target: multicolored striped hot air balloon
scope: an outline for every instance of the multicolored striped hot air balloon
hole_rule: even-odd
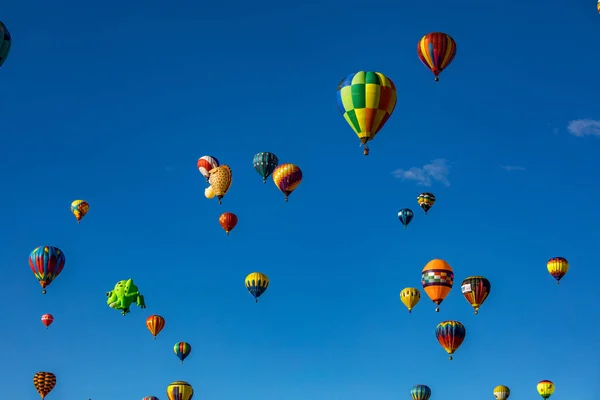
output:
[[[71,211],[77,220],[78,223],[80,223],[81,219],[88,213],[89,209],[89,203],[84,200],[76,200],[72,202],[70,207]]]
[[[56,377],[53,373],[49,372],[36,372],[33,379],[34,386],[40,395],[43,400],[55,387],[57,382]]]
[[[435,77],[434,80],[439,82],[439,76],[443,70],[449,66],[455,58],[457,45],[453,38],[448,34],[440,32],[432,32],[434,33],[429,33],[422,37],[417,46],[417,53],[420,60],[427,68],[431,70]]]
[[[409,224],[412,220],[414,216],[414,214],[412,210],[407,208],[402,208],[404,209],[399,210],[398,215],[399,221],[403,224],[404,228],[405,230]]]
[[[254,298],[256,303],[258,303],[258,298],[266,291],[268,287],[270,282],[268,278],[265,274],[258,272],[253,272],[248,275],[245,279],[245,283],[246,287],[249,292]]]
[[[6,26],[0,21],[0,68],[7,58],[9,54],[11,47],[11,36]]]
[[[143,400],[159,400],[158,397],[154,396],[147,396],[142,399]]]
[[[259,174],[263,180],[265,184],[267,179],[273,172],[278,165],[278,159],[276,155],[272,153],[268,152],[260,152],[254,156],[253,161],[253,165],[255,169]]]
[[[285,201],[288,202],[288,198],[291,193],[299,186],[302,180],[303,176],[301,169],[297,166],[293,164],[286,163],[278,166],[273,173],[273,180],[278,189],[285,195]]]
[[[56,247],[50,246],[41,246],[36,248],[30,253],[29,260],[30,267],[34,275],[39,282],[42,288],[42,293],[46,295],[46,289],[61,272],[64,268],[66,260],[64,253]]]
[[[548,271],[553,278],[557,281],[557,284],[560,284],[560,280],[566,275],[569,269],[569,264],[566,258],[560,257],[555,257],[550,259],[549,259],[547,263],[547,267]]]
[[[422,284],[425,291],[432,301],[437,305],[436,312],[439,312],[439,306],[449,293],[453,285],[454,278],[454,274],[452,269],[446,261],[438,259],[434,259],[427,263],[422,272]]]
[[[148,329],[153,336],[154,339],[156,339],[156,336],[161,332],[165,325],[165,320],[162,316],[158,315],[150,315],[146,320],[146,325]]]
[[[436,199],[433,193],[425,192],[421,193],[417,198],[418,205],[423,209],[426,215],[431,208],[434,204],[436,200]]]
[[[440,344],[449,355],[449,359],[452,360],[454,352],[460,347],[464,340],[466,335],[466,330],[463,324],[457,321],[444,321],[437,325],[435,333],[438,341]]]
[[[419,384],[412,387],[410,392],[412,399],[413,400],[428,400],[431,396],[431,390],[428,386],[421,384]]]
[[[179,358],[182,364],[183,364],[184,360],[190,355],[192,348],[190,344],[185,342],[179,342],[174,345],[174,351],[175,355]]]
[[[171,383],[167,388],[167,395],[169,400],[192,400],[194,392],[192,386],[188,383],[184,381],[177,381]]]
[[[474,309],[474,313],[478,315],[479,308],[486,300],[491,290],[491,283],[485,278],[481,276],[469,276],[463,280],[461,287],[462,293],[465,298],[471,305]]]
[[[362,146],[364,146],[364,156],[369,154],[368,142],[373,140],[391,116],[395,108],[397,99],[396,87],[390,78],[379,72],[365,71],[360,71],[347,76],[339,83],[336,94],[338,107],[347,122],[358,137]]]
[[[212,156],[206,155],[198,159],[197,164],[198,169],[201,174],[205,177],[207,182],[209,181],[210,173],[212,169],[217,167],[220,165],[218,159]]]

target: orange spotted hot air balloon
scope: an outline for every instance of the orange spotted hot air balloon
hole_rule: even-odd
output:
[[[232,181],[232,173],[230,167],[226,165],[222,165],[209,170],[209,182],[220,204],[222,199],[227,192],[230,188]]]
[[[422,272],[422,284],[425,292],[436,305],[436,312],[439,312],[439,306],[449,293],[453,285],[454,275],[452,268],[446,261],[439,259],[434,259],[427,263]]]
[[[56,377],[53,373],[49,372],[36,372],[33,379],[34,386],[40,395],[43,400],[51,391],[52,391],[56,384]]]
[[[157,335],[161,332],[165,325],[165,320],[162,316],[158,315],[152,315],[148,317],[146,321],[146,325],[148,329],[155,339]]]
[[[227,212],[226,212],[221,215],[219,219],[219,223],[221,226],[225,231],[227,235],[234,229],[238,222],[238,218],[235,213]]]

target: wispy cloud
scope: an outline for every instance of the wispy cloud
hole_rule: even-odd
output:
[[[508,172],[517,171],[525,171],[526,169],[525,167],[514,165],[501,165],[500,167],[504,170]]]
[[[398,169],[392,172],[392,175],[399,179],[415,181],[418,185],[429,186],[435,181],[439,182],[446,186],[451,186],[448,177],[450,168],[446,159],[436,159],[420,167],[413,167],[409,169]]]
[[[567,129],[569,133],[577,137],[592,136],[600,136],[600,120],[586,119],[579,119],[577,120],[573,120],[568,123]]]

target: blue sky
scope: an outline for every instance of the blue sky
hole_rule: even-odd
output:
[[[404,3],[385,0],[373,8],[356,1],[284,2],[224,2],[204,6],[188,0],[174,4],[151,0],[89,2],[36,0],[4,3],[0,15],[13,37],[13,50],[0,72],[1,98],[0,223],[3,239],[1,385],[4,398],[36,397],[31,378],[36,371],[54,371],[59,383],[47,399],[166,398],[165,389],[172,380],[187,380],[201,400],[408,399],[412,384],[429,384],[436,399],[491,398],[494,385],[509,385],[513,400],[535,398],[538,380],[552,379],[557,387],[553,399],[591,398],[600,370],[594,351],[599,327],[593,282],[600,217],[594,209],[600,175],[596,160],[600,146],[599,81],[595,79],[600,21],[593,2],[473,1]],[[394,114],[371,146],[371,156],[363,157],[358,140],[337,109],[334,90],[344,76],[360,69],[382,71],[396,83],[399,101]],[[485,275],[492,283],[492,293],[476,317],[456,284],[438,313],[425,297],[410,316],[397,297],[402,287],[419,286],[421,269],[432,258],[443,258],[453,266],[458,281],[469,275]],[[303,168],[304,180],[287,204],[270,180],[265,186],[250,164],[254,153],[268,151]],[[458,43],[458,56],[437,82],[416,56],[416,41],[429,31],[447,31]],[[28,253],[38,245],[56,245],[66,253],[66,268],[44,297],[27,264]],[[233,186],[221,205],[203,198],[205,183],[195,166],[198,156],[212,154],[233,168]],[[134,309],[125,317],[107,307],[105,293],[119,280],[132,277],[146,298],[147,310]],[[464,322],[468,337],[451,362],[434,337],[435,325],[446,318]],[[272,284],[257,306],[245,289],[244,277],[253,270],[267,273]],[[568,257],[572,268],[558,287],[544,265],[552,256]],[[168,320],[164,330],[154,342],[143,321],[154,312]],[[68,207],[77,197],[90,201],[91,211],[78,226]],[[426,189],[439,199],[426,218],[416,205],[416,195]],[[223,211],[235,212],[241,221],[228,238],[217,223]],[[193,345],[192,355],[181,366],[171,347],[180,340]],[[417,214],[406,232],[396,218],[396,212],[410,206]],[[49,311],[56,318],[46,332],[39,316]],[[425,165],[434,165],[435,175],[418,175]],[[423,180],[404,179],[410,169]]]

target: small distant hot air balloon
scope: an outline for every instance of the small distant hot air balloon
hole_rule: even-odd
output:
[[[84,216],[88,213],[89,209],[89,203],[83,200],[76,200],[71,203],[71,211],[74,215],[77,220],[78,224]]]
[[[163,329],[165,325],[165,320],[162,316],[158,315],[150,315],[146,320],[146,325],[148,329],[153,336],[154,340],[156,337]]]
[[[550,259],[547,263],[547,267],[548,271],[555,280],[556,278],[557,284],[560,284],[560,280],[567,274],[569,267],[569,263],[565,258],[561,257],[555,257]]]
[[[189,383],[182,381],[177,381],[171,383],[167,388],[167,395],[169,400],[192,400],[194,392],[192,387]]]
[[[253,272],[248,275],[245,280],[245,284],[247,289],[254,298],[256,303],[258,303],[258,298],[265,292],[268,287],[270,282],[268,278],[265,274],[258,272]]]
[[[253,165],[256,170],[262,178],[265,185],[267,179],[273,172],[278,165],[278,159],[276,155],[272,153],[266,152],[260,152],[254,156],[253,161]]]
[[[474,313],[478,315],[479,308],[484,302],[487,298],[491,290],[491,283],[485,278],[481,276],[469,276],[463,280],[461,288],[462,293],[466,300],[471,304],[474,309]]]
[[[54,319],[53,315],[51,314],[43,314],[41,318],[42,325],[43,324],[46,328],[46,329],[53,323]]]
[[[226,165],[223,165],[218,167],[214,168],[210,171],[209,183],[219,201],[219,204],[221,204],[221,200],[230,188],[232,181],[232,173],[230,167]]]
[[[407,308],[410,314],[413,308],[417,305],[420,300],[420,292],[417,288],[404,288],[400,293],[400,299]]]
[[[600,0],[598,0],[597,7],[598,12],[600,15]]]
[[[64,253],[56,247],[50,246],[41,246],[36,248],[30,253],[29,260],[30,267],[34,275],[39,282],[42,288],[42,293],[46,295],[46,289],[62,271],[65,265],[66,259]]]
[[[34,386],[43,400],[51,392],[56,385],[56,377],[53,373],[49,372],[36,372],[33,379]]]
[[[215,192],[211,186],[210,186],[205,189],[204,194],[207,199],[211,199],[215,197]]]
[[[399,210],[398,215],[400,222],[404,225],[404,229],[406,229],[408,225],[412,220],[414,216],[414,214],[412,210],[407,208],[402,208],[404,209]]]
[[[426,67],[431,70],[435,77],[434,80],[439,82],[439,76],[442,71],[449,66],[455,57],[456,53],[456,43],[450,35],[440,32],[433,32],[425,35],[419,42],[417,46],[417,53],[419,58]]]
[[[498,385],[500,386],[495,387],[493,391],[494,396],[496,400],[506,400],[509,398],[510,394],[510,389],[506,386],[502,385]]]
[[[293,164],[286,163],[278,166],[273,173],[273,180],[278,189],[285,195],[285,201],[288,202],[288,198],[291,193],[299,186],[301,182],[303,177],[301,169],[297,166]]]
[[[427,192],[424,192],[418,195],[417,199],[418,205],[423,209],[426,215],[431,208],[434,204],[436,200],[435,196],[431,193]]]
[[[183,364],[184,360],[188,357],[191,352],[192,348],[190,344],[185,342],[179,342],[174,345],[174,352],[176,356],[180,359],[182,364]]]
[[[228,236],[233,229],[234,229],[238,222],[238,218],[235,213],[228,212],[224,212],[219,218],[219,223]]]
[[[537,390],[540,395],[543,399],[548,399],[554,393],[555,389],[554,383],[552,381],[546,380],[541,380],[537,385]]]
[[[374,139],[392,114],[396,106],[397,96],[395,85],[390,79],[380,72],[362,71],[350,74],[339,83],[336,93],[338,108],[350,126],[357,135],[364,148],[363,154],[368,156],[369,152],[368,142]]]
[[[159,400],[158,397],[154,396],[147,396],[142,399],[143,400]]]
[[[463,324],[457,321],[444,321],[436,326],[436,336],[439,343],[449,355],[449,359],[452,360],[454,352],[460,347],[464,340],[466,335],[466,330]]]
[[[202,157],[198,159],[197,164],[198,169],[201,174],[205,177],[207,182],[209,181],[210,171],[214,168],[218,167],[220,165],[218,160],[215,157],[207,155]]]
[[[426,293],[430,298],[438,307],[436,307],[436,312],[439,312],[439,306],[443,301],[450,291],[453,285],[454,277],[453,271],[450,265],[444,260],[434,259],[429,262],[424,268],[422,272],[422,284]]]
[[[11,36],[6,26],[0,21],[0,68],[7,58],[11,48]]]
[[[428,386],[420,384],[419,384],[412,387],[410,392],[412,399],[413,400],[428,400],[431,396],[431,390]]]

